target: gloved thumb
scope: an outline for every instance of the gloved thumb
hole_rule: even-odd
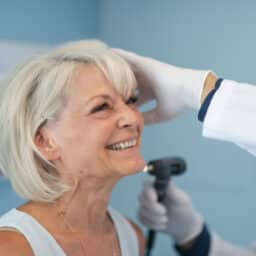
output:
[[[169,120],[170,118],[170,113],[169,115],[165,115],[163,111],[164,110],[160,110],[159,106],[157,106],[153,109],[145,112],[142,112],[142,113],[144,120],[145,124],[149,124],[147,125],[158,123]]]
[[[140,62],[143,57],[139,56],[136,54],[132,52],[127,51],[119,48],[113,48],[114,52],[118,54],[120,56],[128,61],[131,65],[135,65],[135,67],[137,63]]]
[[[167,197],[166,197],[170,202],[179,204],[179,205],[183,204],[190,205],[192,208],[192,203],[190,198],[189,197],[187,193],[178,187],[177,187],[173,181],[170,181],[168,185],[166,193],[167,193]]]
[[[146,112],[142,112],[142,113],[144,120],[145,124],[153,124],[158,122],[157,114],[155,113],[157,113],[156,109],[154,109]]]

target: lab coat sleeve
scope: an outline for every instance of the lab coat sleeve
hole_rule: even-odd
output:
[[[211,241],[210,251],[209,256],[256,256],[256,247],[252,245],[247,249],[243,248],[227,242],[221,239],[218,235],[214,233],[212,236]]]
[[[236,82],[229,80],[224,80],[212,99],[207,111],[203,124],[203,136],[216,139],[232,142],[236,144],[256,156],[256,86]]]
[[[256,86],[236,82],[228,80],[223,80],[221,85],[215,93],[208,108],[203,124],[203,136],[216,139],[232,142],[236,144],[256,156]],[[210,256],[256,256],[256,243],[246,249],[235,245],[221,239],[216,233],[212,233],[211,237]]]

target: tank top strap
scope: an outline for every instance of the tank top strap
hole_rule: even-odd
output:
[[[35,256],[65,256],[64,252],[50,233],[35,220],[34,218],[27,214],[14,208],[0,217],[0,228],[11,228],[15,229],[24,235],[31,247]]]
[[[108,211],[109,213],[115,226],[119,241],[119,242],[121,249],[121,255],[124,256],[139,256],[139,245],[137,236],[135,231],[131,225],[125,217],[124,217],[118,212],[114,209],[110,207],[109,206]]]

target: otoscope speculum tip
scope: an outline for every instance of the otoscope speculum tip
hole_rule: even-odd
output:
[[[152,164],[149,164],[145,165],[144,169],[141,171],[145,172],[149,172],[152,171],[154,167],[153,166]]]

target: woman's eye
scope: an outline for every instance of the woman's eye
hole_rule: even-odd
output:
[[[94,113],[109,109],[110,107],[111,106],[107,103],[104,103],[100,105],[95,107],[96,108],[92,108],[94,109],[90,112],[93,113]]]
[[[132,96],[127,100],[126,104],[136,104],[138,101],[138,97],[136,96]]]

